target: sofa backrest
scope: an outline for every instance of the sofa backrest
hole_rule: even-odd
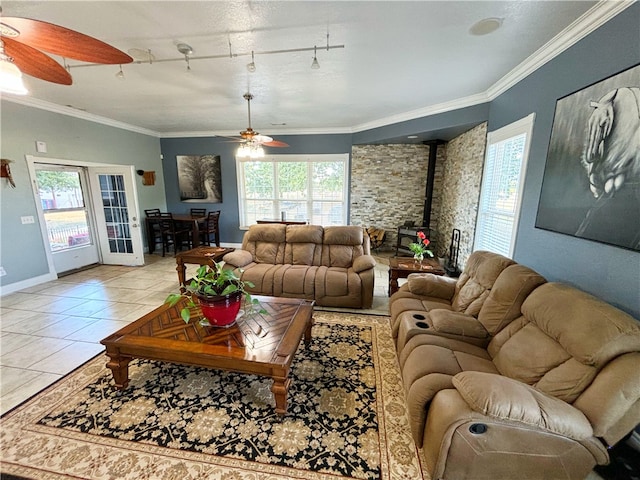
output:
[[[466,265],[457,282],[455,291],[452,301],[452,309],[476,317],[479,313],[483,304],[487,298],[496,280],[502,271],[507,267],[515,263],[513,260],[498,254],[486,251],[475,251],[470,255]]]
[[[356,226],[335,226],[325,227],[313,225],[257,224],[250,226],[243,239],[242,249],[251,253],[256,263],[306,265],[348,268],[352,266],[354,260],[361,255],[370,254],[370,241],[363,228]]]
[[[370,241],[363,228],[356,226],[330,226],[324,228],[324,236],[321,265],[329,267],[340,267],[347,268],[351,266],[356,258],[362,255],[370,254]]]
[[[259,263],[278,264],[284,263],[285,242],[286,234],[286,225],[282,224],[258,224],[250,226],[243,238],[242,249],[251,253],[255,262]]]
[[[482,306],[477,318],[491,336],[495,335],[515,319],[520,317],[522,304],[531,292],[539,286],[546,283],[546,279],[528,267],[518,264],[511,264],[500,273]]]
[[[585,391],[604,367],[615,358],[630,352],[640,352],[640,323],[627,314],[584,292],[560,283],[546,283],[535,289],[525,300],[521,310],[522,316],[510,323],[491,340],[487,349],[500,373],[533,386],[544,392],[572,404]],[[608,392],[600,392],[603,396]]]
[[[321,265],[322,249],[324,230],[322,226],[314,225],[289,225],[286,229],[286,240],[284,254],[284,263],[295,265],[308,265],[317,266]]]

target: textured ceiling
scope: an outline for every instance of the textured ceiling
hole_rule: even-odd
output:
[[[23,103],[67,106],[165,136],[192,134],[234,135],[247,126],[247,110],[242,95],[249,90],[256,96],[252,104],[253,127],[264,134],[352,132],[416,117],[448,106],[480,103],[496,85],[591,8],[603,6],[591,1],[416,1],[406,2],[386,1],[326,2],[321,1],[257,2],[123,1],[60,2],[2,1],[4,16],[22,16],[48,21],[94,36],[124,51],[144,52],[150,50],[156,62],[123,65],[124,81],[116,78],[119,66],[74,67],[81,62],[70,61],[73,86],[61,86],[24,76],[31,94]],[[475,36],[468,31],[474,23],[489,16],[502,19],[502,27],[489,35]],[[257,52],[306,48],[316,46],[320,70],[310,69],[313,53],[308,51],[266,55]],[[193,48],[190,72],[175,45],[187,43]],[[251,56],[239,56],[255,50],[256,72],[246,71]],[[329,32],[329,44],[345,47],[325,50]],[[225,58],[203,59],[194,58],[219,55]]]

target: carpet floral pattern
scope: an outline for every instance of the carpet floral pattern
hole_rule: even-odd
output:
[[[130,367],[130,385],[125,391],[114,391],[111,372],[105,368],[105,357],[98,357],[2,418],[0,436],[3,472],[30,478],[206,479],[313,478],[395,479],[422,478],[418,456],[410,436],[400,376],[387,318],[316,311],[311,345],[301,345],[292,364],[288,414],[281,420],[275,413],[270,378],[146,360],[135,360]]]

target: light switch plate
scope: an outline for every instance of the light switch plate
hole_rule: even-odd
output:
[[[5,269],[1,266],[0,267],[0,276],[5,276],[6,274],[6,273]]]
[[[22,216],[21,219],[22,224],[31,224],[35,223],[35,220],[33,216]]]
[[[37,152],[42,153],[47,153],[47,146],[46,142],[42,141],[36,141],[36,148]]]

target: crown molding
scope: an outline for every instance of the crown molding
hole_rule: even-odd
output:
[[[572,46],[633,4],[637,0],[601,0],[585,13],[521,63],[499,80],[486,91],[487,97],[491,101],[528,76],[548,62]]]
[[[483,92],[442,103],[382,118],[350,127],[278,130],[269,129],[270,133],[277,135],[301,135],[344,134],[354,133],[460,109],[492,101],[503,93],[623,11],[634,4],[637,0],[601,0],[538,50],[495,83]],[[205,131],[159,132],[96,115],[70,107],[62,106],[29,97],[3,96],[2,99],[12,102],[74,117],[146,135],[162,138],[180,138],[222,136],[238,136],[238,131],[221,131],[217,132]]]
[[[367,122],[353,127],[352,131],[355,133],[415,119],[447,112],[485,103],[489,100],[485,92],[465,97],[423,108],[402,113],[379,119],[371,122]]]
[[[268,128],[269,136],[280,135],[317,135],[340,134],[350,134],[354,131],[348,127],[337,127],[335,128],[324,128],[302,129],[276,129]],[[160,138],[178,138],[201,137],[212,137],[212,136],[229,138],[228,137],[238,138],[240,133],[236,130],[232,131],[192,131],[159,133]]]
[[[105,117],[89,113],[85,111],[70,107],[63,106],[26,96],[2,96],[2,99],[10,102],[32,107],[89,121],[150,136],[159,137],[161,133],[141,127],[118,121]]]

